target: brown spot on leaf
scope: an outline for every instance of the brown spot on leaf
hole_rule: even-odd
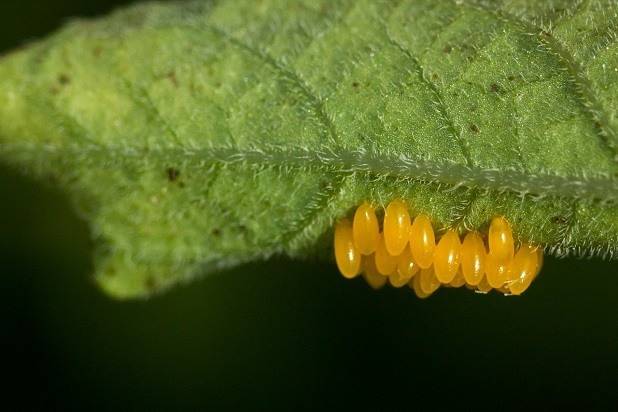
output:
[[[58,77],[58,83],[63,86],[70,84],[71,80],[68,75],[64,74],[60,74]]]
[[[475,124],[470,124],[469,127],[470,131],[474,132],[475,133],[479,133],[480,131],[479,127]]]
[[[152,292],[157,290],[158,286],[158,284],[155,278],[151,276],[145,279],[144,285],[146,289]]]
[[[443,48],[443,52],[447,54],[451,53],[453,49],[452,50],[452,46],[448,45],[447,45]]]
[[[166,170],[168,179],[170,182],[174,182],[179,178],[180,172],[178,169],[171,167]]]
[[[178,81],[176,74],[174,70],[172,70],[166,75],[167,79],[171,82],[174,87],[178,87],[179,84]]]
[[[501,89],[499,85],[495,83],[492,83],[489,88],[492,92],[496,93],[500,92]]]

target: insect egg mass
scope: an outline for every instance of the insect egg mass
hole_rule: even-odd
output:
[[[388,283],[396,289],[407,284],[419,298],[427,298],[442,286],[457,288],[464,286],[479,293],[485,293],[495,290],[505,295],[520,295],[529,287],[541,269],[543,257],[542,248],[522,242],[517,249],[509,221],[503,216],[493,217],[486,234],[474,230],[461,235],[455,229],[448,229],[436,240],[436,233],[429,216],[422,214],[411,218],[406,204],[400,200],[393,200],[384,210],[381,226],[375,208],[368,202],[362,203],[355,212],[353,222],[345,218],[336,224],[334,237],[335,259],[340,272],[345,278],[352,278],[361,273],[372,288],[377,289]]]

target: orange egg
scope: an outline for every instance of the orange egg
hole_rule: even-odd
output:
[[[428,297],[432,294],[430,293],[425,293],[421,287],[420,282],[420,274],[418,275],[413,277],[411,281],[409,283],[409,287],[412,288],[417,297],[423,299]]]
[[[375,264],[377,268],[378,272],[385,276],[388,276],[396,271],[398,262],[398,258],[389,254],[386,248],[383,235],[380,235],[376,251],[374,255],[375,257]]]
[[[369,203],[365,202],[360,206],[358,207],[355,213],[353,221],[353,238],[356,249],[363,255],[369,255],[375,252],[378,243],[379,235],[379,225],[375,210]]]
[[[454,230],[450,230],[442,236],[435,249],[433,261],[433,265],[436,277],[441,283],[446,284],[450,283],[455,277],[459,268],[460,260],[461,245],[458,234]]]
[[[483,277],[482,279],[476,287],[476,292],[479,293],[485,294],[491,291],[493,289],[492,288],[488,281],[486,277]]]
[[[375,264],[375,255],[370,255],[368,256],[363,256],[362,261],[362,272],[366,274],[368,274],[372,276],[374,275],[378,275],[383,276],[378,271]]]
[[[509,222],[503,217],[497,217],[492,220],[490,226],[488,236],[489,253],[493,255],[496,260],[506,262],[514,256],[514,243],[512,231]]]
[[[525,291],[529,287],[537,273],[538,265],[538,256],[536,248],[524,243],[515,255],[509,271],[508,287],[511,293],[515,295],[519,295]]]
[[[407,247],[398,258],[397,272],[402,276],[406,276],[410,278],[420,271],[420,267],[416,263],[412,257],[410,250]]]
[[[420,269],[412,259],[410,251],[406,248],[403,252],[398,258],[397,268],[389,277],[389,281],[392,286],[398,288],[403,286],[408,283],[413,276],[415,276]]]
[[[355,277],[359,274],[361,266],[361,255],[355,247],[354,245],[352,231],[352,223],[347,219],[343,219],[336,224],[334,234],[334,249],[336,262],[339,270],[343,276],[350,279]]]
[[[427,269],[433,264],[433,260],[435,248],[435,234],[430,220],[428,216],[421,214],[415,218],[410,230],[410,248],[413,258],[421,269]]]
[[[478,232],[470,232],[465,237],[462,245],[461,254],[461,269],[467,284],[472,285],[478,285],[484,275],[485,271],[486,249],[482,238]]]
[[[492,253],[489,253],[486,258],[485,273],[485,278],[490,286],[495,289],[499,288],[505,284],[508,278],[508,272],[510,263],[511,265],[511,260],[506,261],[497,259]]]
[[[427,294],[431,294],[435,292],[441,285],[440,281],[436,278],[433,267],[421,270],[418,276],[420,278],[419,281],[420,287],[423,292]]]
[[[394,273],[388,276],[388,280],[391,286],[398,288],[402,287],[409,283],[412,278],[411,276],[401,276],[396,270]]]
[[[395,256],[400,255],[408,243],[409,239],[410,223],[410,218],[407,207],[402,201],[394,200],[386,207],[383,225],[383,236],[385,241],[386,249],[390,255]]]
[[[466,284],[466,281],[461,270],[462,269],[458,270],[456,275],[454,278],[448,285],[455,288],[458,288]]]
[[[385,284],[388,278],[379,273],[375,265],[375,258],[374,254],[369,256],[364,256],[363,261],[363,271],[362,276],[372,289],[376,290],[382,288]]]

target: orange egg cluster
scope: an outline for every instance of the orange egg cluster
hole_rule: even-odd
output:
[[[448,230],[437,240],[429,217],[422,214],[411,219],[406,204],[399,200],[394,200],[385,208],[381,230],[375,208],[366,202],[358,207],[352,221],[344,219],[335,224],[334,247],[337,265],[343,276],[350,279],[362,274],[366,281],[375,289],[382,287],[388,282],[394,287],[410,286],[418,297],[425,298],[435,292],[440,286],[457,287],[465,286],[481,293],[486,293],[493,289],[508,295],[519,295],[525,291],[538,274],[542,265],[543,255],[540,248],[524,243],[516,250],[510,223],[503,217],[495,217],[491,222],[486,239],[478,232],[469,232],[461,239],[456,230]]]

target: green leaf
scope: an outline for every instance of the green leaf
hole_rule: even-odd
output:
[[[407,200],[413,213],[429,213],[438,231],[450,228],[486,230],[490,217],[502,213],[512,222],[517,239],[544,245],[554,255],[618,257],[618,4],[614,1],[432,1],[232,0],[143,5],[119,11],[105,19],[76,21],[48,39],[5,57],[0,63],[0,160],[65,188],[90,226],[96,243],[96,280],[116,297],[144,296],[206,273],[277,254],[331,259],[332,225],[366,198],[383,206],[396,196]]]

